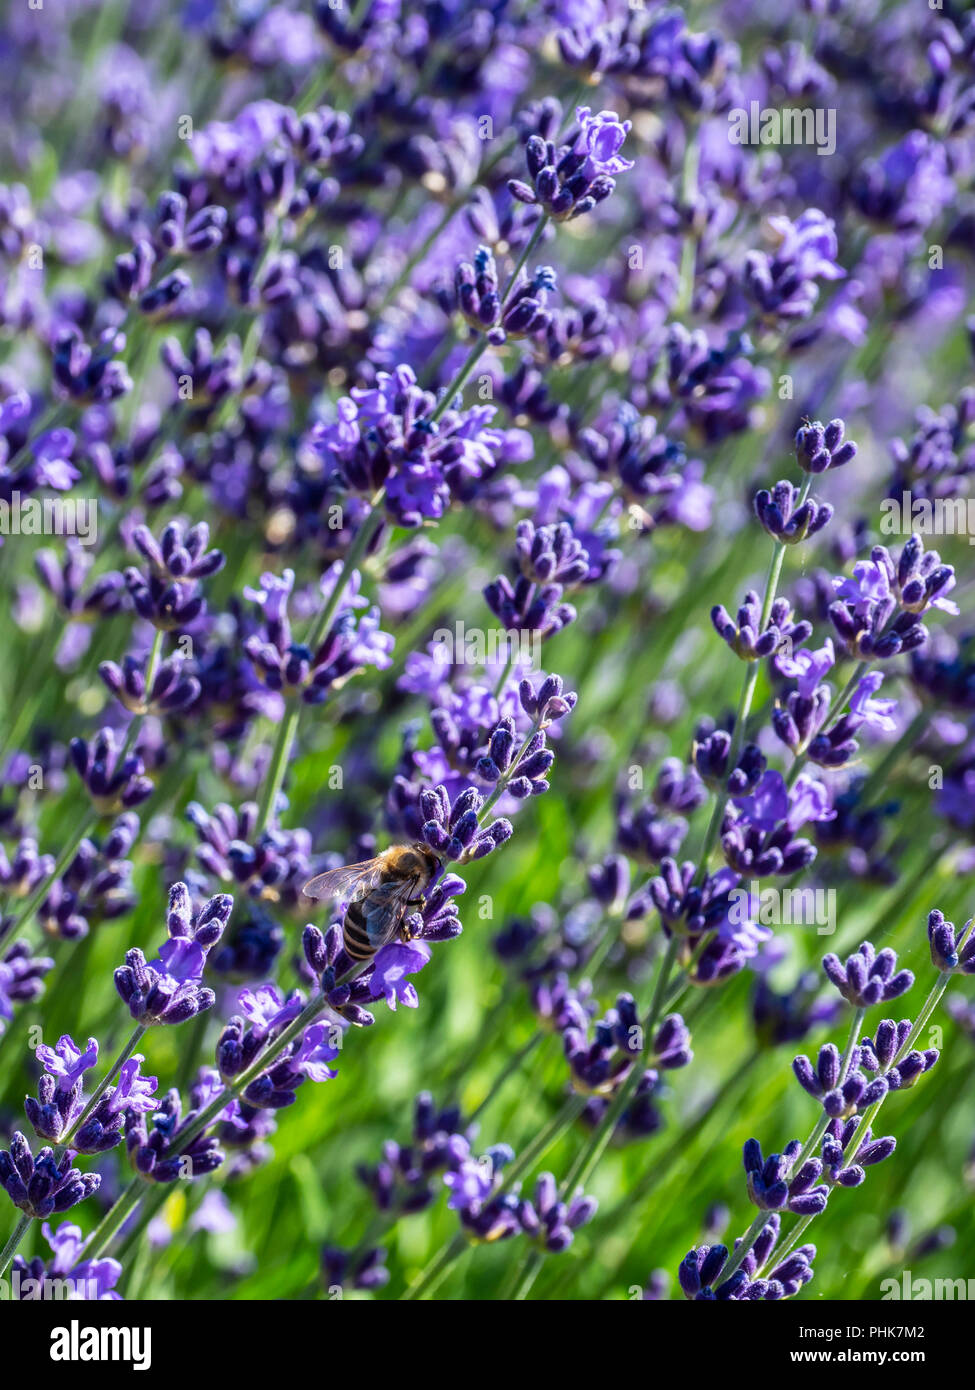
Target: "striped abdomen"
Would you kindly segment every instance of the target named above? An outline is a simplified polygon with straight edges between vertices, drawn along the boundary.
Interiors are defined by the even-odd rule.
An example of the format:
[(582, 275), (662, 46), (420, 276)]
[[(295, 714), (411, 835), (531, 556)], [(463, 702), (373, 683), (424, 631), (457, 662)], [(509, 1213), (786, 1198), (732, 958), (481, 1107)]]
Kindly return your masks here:
[(400, 876), (385, 869), (378, 884), (361, 898), (349, 903), (343, 923), (343, 938), (345, 949), (351, 958), (358, 961), (368, 960), (383, 946), (393, 939), (405, 914), (405, 904), (389, 894), (406, 886)]
[(370, 959), (376, 952), (380, 943), (371, 941), (366, 918), (363, 908), (369, 902), (368, 898), (351, 903), (348, 908), (343, 923), (343, 939), (345, 950), (352, 959), (359, 961)]

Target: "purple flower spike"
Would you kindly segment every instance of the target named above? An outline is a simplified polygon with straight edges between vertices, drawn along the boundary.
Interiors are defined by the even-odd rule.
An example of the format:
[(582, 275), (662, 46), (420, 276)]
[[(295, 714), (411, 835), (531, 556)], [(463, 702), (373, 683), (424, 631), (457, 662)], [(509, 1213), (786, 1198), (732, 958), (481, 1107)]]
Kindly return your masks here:
[(897, 559), (880, 544), (872, 548), (869, 559), (858, 561), (854, 566), (852, 578), (832, 580), (837, 598), (829, 607), (828, 614), (836, 632), (850, 654), (858, 659), (888, 659), (902, 652), (913, 652), (927, 642), (929, 633), (921, 618), (935, 608), (951, 614), (958, 614), (958, 605), (947, 597), (956, 584), (954, 568), (942, 563), (937, 551), (925, 549), (922, 538), (915, 533), (908, 539)]
[(144, 1058), (141, 1054), (135, 1054), (122, 1065), (116, 1085), (110, 1087), (104, 1092), (95, 1108), (73, 1137), (72, 1147), (82, 1153), (101, 1153), (121, 1142), (125, 1123), (129, 1115), (143, 1115), (155, 1111), (157, 1103), (155, 1096), (158, 1083), (156, 1077), (142, 1076), (141, 1069)]
[(390, 1274), (385, 1265), (387, 1251), (380, 1247), (373, 1247), (361, 1254), (347, 1251), (333, 1245), (326, 1245), (321, 1252), (322, 1281), (328, 1292), (345, 1289), (370, 1291), (383, 1287), (389, 1282)]
[(483, 857), (499, 847), (512, 833), (511, 823), (504, 819), (495, 820), (484, 829), (478, 827), (478, 816), (485, 800), (475, 788), (468, 788), (451, 804), (446, 788), (441, 784), (432, 790), (424, 790), (420, 797), (420, 808), (425, 820), (422, 831), (425, 842), (443, 859), (450, 859), (462, 862)]
[(70, 745), (71, 758), (99, 814), (107, 816), (131, 809), (145, 801), (152, 794), (154, 787), (150, 779), (144, 775), (144, 762), (136, 754), (130, 753), (123, 758), (114, 733), (110, 728), (104, 728), (89, 742), (81, 738), (72, 739)]
[(137, 1172), (149, 1181), (169, 1183), (181, 1178), (196, 1179), (214, 1171), (223, 1163), (224, 1155), (214, 1134), (206, 1129), (187, 1144), (180, 1138), (199, 1111), (212, 1097), (212, 1087), (206, 1082), (195, 1085), (191, 1093), (192, 1107), (184, 1114), (179, 1092), (175, 1088), (170, 1090), (151, 1114), (151, 1121), (145, 1112), (130, 1110), (126, 1118), (125, 1141), (130, 1161)]
[(115, 1259), (79, 1260), (85, 1245), (80, 1226), (63, 1221), (53, 1233), (48, 1222), (43, 1222), (42, 1232), (54, 1256), (47, 1265), (39, 1256), (28, 1262), (19, 1254), (14, 1257), (11, 1268), (20, 1281), (20, 1299), (26, 1299), (39, 1296), (33, 1289), (44, 1290), (46, 1280), (66, 1280), (74, 1298), (98, 1301), (121, 1301), (121, 1296), (114, 1287), (122, 1273), (122, 1265)]
[(179, 713), (198, 701), (201, 690), (200, 681), (183, 673), (184, 660), (178, 657), (173, 657), (161, 663), (154, 677), (151, 689), (146, 691), (145, 664), (126, 654), (121, 666), (109, 661), (102, 662), (97, 670), (104, 684), (126, 709), (135, 714), (152, 713), (158, 715)]
[(859, 1067), (868, 1072), (888, 1071), (895, 1057), (905, 1044), (911, 1032), (911, 1021), (905, 1019), (896, 1024), (893, 1020), (884, 1019), (877, 1026), (874, 1038), (864, 1037), (859, 1046)]
[(525, 1234), (531, 1241), (549, 1253), (562, 1253), (570, 1247), (574, 1239), (574, 1232), (592, 1220), (598, 1207), (597, 1200), (578, 1191), (569, 1204), (559, 1200), (557, 1184), (552, 1173), (543, 1173), (537, 1181), (533, 1199), (522, 1199), (518, 1208), (518, 1219)]
[(573, 710), (578, 699), (576, 693), (564, 691), (562, 679), (557, 674), (545, 677), (536, 692), (530, 680), (524, 679), (519, 684), (519, 701), (522, 708), (528, 716), (537, 722), (539, 729), (545, 729), (549, 724), (562, 718)]
[(184, 531), (179, 522), (172, 522), (162, 531), (158, 543), (147, 526), (137, 526), (132, 535), (133, 544), (148, 562), (153, 577), (170, 582), (187, 583), (212, 576), (224, 566), (225, 558), (220, 550), (208, 550), (209, 528), (206, 522), (201, 522)]
[(869, 1128), (862, 1132), (855, 1153), (845, 1156), (858, 1131), (859, 1120), (856, 1116), (845, 1120), (835, 1119), (830, 1122), (823, 1139), (821, 1149), (824, 1173), (832, 1183), (845, 1187), (859, 1187), (865, 1180), (865, 1168), (885, 1161), (895, 1150), (896, 1142), (893, 1136), (875, 1140)]
[(802, 1148), (798, 1140), (791, 1141), (782, 1154), (773, 1154), (764, 1160), (758, 1140), (750, 1139), (744, 1146), (743, 1155), (749, 1198), (760, 1210), (776, 1211), (787, 1209), (799, 1215), (814, 1215), (825, 1209), (828, 1191), (825, 1186), (813, 1187), (822, 1172), (822, 1164), (816, 1159), (810, 1159), (793, 1175), (790, 1171)]
[(787, 481), (779, 481), (772, 490), (762, 489), (755, 494), (754, 505), (756, 515), (766, 533), (774, 539), (795, 546), (823, 529), (832, 518), (834, 508), (828, 504), (820, 504), (811, 496), (799, 505), (800, 489)]
[(594, 115), (589, 107), (578, 107), (576, 113), (578, 127), (570, 143), (558, 146), (549, 138), (545, 124), (528, 138), (525, 151), (529, 184), (517, 178), (508, 181), (508, 190), (516, 200), (531, 205), (540, 205), (549, 216), (559, 223), (586, 214), (611, 195), (615, 187), (613, 175), (629, 170), (634, 164), (619, 153), (631, 123), (621, 122), (615, 112), (603, 111)]
[(823, 958), (823, 969), (845, 1000), (857, 1008), (865, 1009), (882, 1002), (888, 1002), (907, 992), (914, 984), (914, 975), (907, 969), (898, 970), (896, 953), (888, 948), (877, 953), (870, 942), (864, 942), (857, 952), (848, 957), (845, 966), (832, 952)]
[(966, 924), (960, 935), (956, 936), (954, 924), (946, 919), (940, 911), (936, 909), (929, 914), (927, 927), (932, 963), (941, 972), (957, 970), (965, 974), (975, 974), (975, 934), (972, 930), (972, 920)]
[(101, 1182), (99, 1174), (83, 1174), (71, 1166), (71, 1156), (68, 1152), (56, 1163), (51, 1147), (42, 1148), (34, 1158), (23, 1134), (16, 1131), (12, 1136), (9, 1150), (0, 1150), (0, 1182), (15, 1206), (34, 1219), (44, 1220), (53, 1213), (67, 1211), (97, 1190)]
[(194, 918), (188, 890), (181, 881), (171, 888), (167, 920), (168, 940), (162, 944), (158, 959), (148, 963), (141, 950), (134, 948), (126, 953), (124, 965), (115, 971), (116, 989), (136, 1021), (148, 1025), (181, 1023), (212, 1006), (215, 1000), (213, 991), (202, 986), (201, 979), (208, 952), (221, 936), (228, 922), (234, 899), (225, 893), (211, 898)]
[(845, 441), (845, 423), (837, 419), (824, 426), (821, 422), (816, 421), (802, 427), (797, 432), (795, 446), (796, 460), (804, 472), (819, 474), (845, 465), (856, 455), (857, 445), (851, 441)]
[(761, 602), (756, 592), (748, 591), (734, 621), (722, 605), (717, 605), (711, 609), (711, 620), (716, 631), (741, 660), (756, 661), (776, 654), (784, 647), (789, 654), (801, 646), (811, 634), (813, 626), (806, 620), (796, 621), (787, 599), (779, 598), (773, 603), (766, 624), (762, 625)]

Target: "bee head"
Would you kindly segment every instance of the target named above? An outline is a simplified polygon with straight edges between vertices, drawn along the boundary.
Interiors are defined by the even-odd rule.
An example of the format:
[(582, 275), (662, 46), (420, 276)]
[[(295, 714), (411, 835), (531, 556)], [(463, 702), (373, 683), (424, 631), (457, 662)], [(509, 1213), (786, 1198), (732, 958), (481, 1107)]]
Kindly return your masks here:
[(439, 874), (442, 870), (442, 861), (425, 842), (414, 842), (411, 846), (412, 851), (419, 857), (432, 878)]

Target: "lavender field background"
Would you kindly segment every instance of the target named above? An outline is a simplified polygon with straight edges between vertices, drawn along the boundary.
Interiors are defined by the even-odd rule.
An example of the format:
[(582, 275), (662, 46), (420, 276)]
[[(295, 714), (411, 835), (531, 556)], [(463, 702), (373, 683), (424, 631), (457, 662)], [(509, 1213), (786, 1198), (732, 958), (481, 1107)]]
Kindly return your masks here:
[[(0, 1271), (6, 1279), (73, 1277), (90, 1297), (137, 1299), (880, 1299), (887, 1281), (975, 1279), (975, 937), (975, 754), (969, 496), (975, 461), (972, 288), (975, 246), (975, 17), (949, 1), (662, 4), (597, 0), (184, 4), (5, 0), (0, 48), (0, 1087)], [(362, 966), (342, 951), (342, 909), (301, 895), (312, 875), (418, 841), (443, 868), (399, 936)], [(802, 888), (816, 920), (790, 920)]]

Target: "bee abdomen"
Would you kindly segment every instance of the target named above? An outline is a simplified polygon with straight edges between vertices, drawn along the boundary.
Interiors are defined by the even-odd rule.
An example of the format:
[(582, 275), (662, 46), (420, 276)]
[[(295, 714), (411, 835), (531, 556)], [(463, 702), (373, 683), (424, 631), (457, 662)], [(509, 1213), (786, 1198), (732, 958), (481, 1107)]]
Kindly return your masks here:
[(375, 949), (370, 940), (366, 925), (366, 921), (360, 905), (358, 902), (349, 905), (343, 924), (343, 939), (346, 952), (354, 960), (367, 960), (375, 954)]

